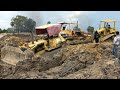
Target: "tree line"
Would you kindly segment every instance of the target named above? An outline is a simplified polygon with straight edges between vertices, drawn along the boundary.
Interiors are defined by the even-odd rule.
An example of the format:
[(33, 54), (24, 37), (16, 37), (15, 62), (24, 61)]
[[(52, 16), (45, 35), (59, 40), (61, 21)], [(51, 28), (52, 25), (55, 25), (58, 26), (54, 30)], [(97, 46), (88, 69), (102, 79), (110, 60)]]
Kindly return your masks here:
[[(33, 32), (35, 30), (36, 22), (32, 19), (25, 16), (20, 15), (16, 15), (18, 16), (12, 18), (10, 24), (12, 28), (5, 29), (1, 30), (3, 29), (0, 29), (0, 33), (4, 33), (15, 32), (19, 33), (22, 32)], [(87, 31), (90, 32), (94, 32), (94, 27), (88, 26)], [(47, 24), (51, 24), (50, 20), (49, 22), (48, 20)], [(77, 28), (76, 27), (76, 26), (75, 25), (74, 29), (79, 29)]]
[(36, 22), (32, 19), (24, 16), (18, 15), (17, 16), (12, 18), (10, 24), (12, 28), (4, 29), (2, 30), (1, 28), (0, 31), (1, 33), (14, 32), (19, 32), (17, 33), (22, 32), (33, 32), (35, 30)]

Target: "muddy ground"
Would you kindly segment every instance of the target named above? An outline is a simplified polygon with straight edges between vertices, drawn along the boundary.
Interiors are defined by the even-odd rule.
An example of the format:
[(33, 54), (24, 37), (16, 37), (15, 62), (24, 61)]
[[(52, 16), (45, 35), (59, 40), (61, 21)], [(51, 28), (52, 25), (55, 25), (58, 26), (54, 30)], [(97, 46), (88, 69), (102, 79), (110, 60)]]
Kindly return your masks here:
[[(114, 63), (114, 58), (112, 55), (112, 51), (113, 45), (112, 47), (112, 42), (104, 42), (106, 43), (102, 43), (95, 47), (95, 44), (93, 43), (82, 44), (72, 45), (67, 45), (61, 48), (59, 48), (50, 52), (47, 52), (42, 55), (40, 55), (37, 59), (31, 60), (25, 60), (20, 62), (15, 66), (10, 65), (0, 61), (0, 78), (3, 79), (119, 79), (120, 77), (120, 66), (115, 64)], [(9, 36), (9, 39), (8, 41), (11, 41), (10, 38), (15, 38), (15, 40), (11, 40), (14, 42), (12, 44), (16, 42), (19, 43), (19, 41), (25, 40), (25, 38), (22, 39), (18, 37), (14, 36)], [(2, 38), (2, 43), (0, 43), (1, 47), (5, 44), (5, 42), (8, 37), (8, 36)], [(120, 51), (120, 46), (119, 49)]]

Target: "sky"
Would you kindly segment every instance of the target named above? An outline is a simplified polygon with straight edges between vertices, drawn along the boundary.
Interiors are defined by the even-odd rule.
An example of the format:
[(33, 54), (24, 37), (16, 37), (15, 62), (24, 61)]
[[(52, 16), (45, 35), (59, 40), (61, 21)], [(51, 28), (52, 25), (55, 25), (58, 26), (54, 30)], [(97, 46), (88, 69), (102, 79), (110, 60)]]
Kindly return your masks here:
[(108, 19), (117, 20), (116, 27), (119, 32), (120, 30), (120, 11), (0, 11), (0, 28), (5, 29), (12, 27), (10, 25), (11, 19), (17, 15), (21, 15), (26, 16), (34, 20), (35, 22), (36, 20), (36, 26), (40, 26), (45, 24), (49, 21), (51, 21), (51, 23), (67, 22), (71, 22), (76, 23), (78, 21), (79, 28), (80, 28), (84, 31), (86, 31), (88, 26), (93, 26), (95, 29), (96, 31), (99, 27), (99, 24), (100, 20), (104, 20)]

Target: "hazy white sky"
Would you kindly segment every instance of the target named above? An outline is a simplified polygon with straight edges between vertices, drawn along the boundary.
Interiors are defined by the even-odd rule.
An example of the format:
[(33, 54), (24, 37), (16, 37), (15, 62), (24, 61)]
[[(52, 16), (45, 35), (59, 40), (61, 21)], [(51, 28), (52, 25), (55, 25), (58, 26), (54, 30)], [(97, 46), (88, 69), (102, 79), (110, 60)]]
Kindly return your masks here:
[(79, 21), (79, 27), (84, 30), (86, 30), (86, 28), (90, 25), (94, 27), (96, 28), (94, 29), (98, 29), (99, 23), (100, 20), (105, 19), (114, 19), (118, 21), (117, 25), (117, 29), (120, 29), (120, 11), (0, 11), (0, 28), (4, 29), (5, 28), (11, 27), (10, 24), (11, 19), (17, 15), (21, 15), (26, 16), (30, 18), (31, 18), (37, 22), (37, 26), (39, 26), (47, 23), (47, 21), (51, 21), (52, 23), (65, 22), (63, 21), (70, 22), (75, 22)]

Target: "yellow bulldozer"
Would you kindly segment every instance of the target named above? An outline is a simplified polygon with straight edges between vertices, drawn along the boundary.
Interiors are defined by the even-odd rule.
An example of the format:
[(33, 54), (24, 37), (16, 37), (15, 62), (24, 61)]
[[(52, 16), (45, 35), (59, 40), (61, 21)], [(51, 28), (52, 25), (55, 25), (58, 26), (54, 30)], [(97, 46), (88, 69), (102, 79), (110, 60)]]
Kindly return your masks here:
[[(61, 24), (61, 31), (60, 32), (61, 36), (65, 37), (63, 38), (71, 37), (75, 36), (75, 31), (70, 29), (70, 25), (73, 24), (77, 24), (75, 23), (67, 23), (63, 22), (59, 24)], [(67, 29), (67, 27), (68, 27), (68, 28)]]
[(61, 36), (59, 36), (60, 28), (61, 28), (61, 24), (49, 24), (41, 26), (35, 28), (36, 34), (37, 35), (44, 35), (48, 36), (44, 39), (39, 39), (37, 40), (31, 39), (34, 40), (28, 43), (25, 43), (21, 45), (18, 47), (16, 47), (6, 46), (1, 49), (1, 59), (2, 61), (7, 63), (10, 64), (15, 65), (20, 61), (22, 61), (26, 59), (31, 59), (40, 55), (41, 54), (42, 54), (46, 51), (50, 51), (57, 48), (61, 47), (65, 41), (65, 39)]
[[(101, 37), (100, 38), (101, 43), (102, 42), (114, 36), (114, 35), (116, 31), (116, 20), (102, 20), (100, 21), (99, 30), (96, 31), (100, 34)], [(111, 25), (112, 25), (112, 26), (111, 27)]]
[(26, 43), (23, 45), (19, 47), (23, 48), (29, 48), (36, 54), (34, 55), (40, 54), (46, 51), (50, 51), (57, 48), (61, 47), (65, 41), (65, 39), (61, 36), (59, 36), (60, 29), (61, 25), (59, 24), (46, 24), (48, 25), (39, 26), (41, 27), (36, 27), (36, 34), (39, 35), (43, 34), (48, 36), (44, 39), (40, 39), (33, 42), (27, 43)]
[[(77, 37), (87, 37), (85, 36), (84, 36), (84, 32), (81, 31), (79, 27), (78, 29), (78, 20), (77, 23), (70, 23), (62, 22), (58, 24), (61, 24), (61, 30), (59, 34), (67, 40), (71, 40)], [(71, 25), (75, 26), (73, 27), (75, 28), (71, 29)]]

